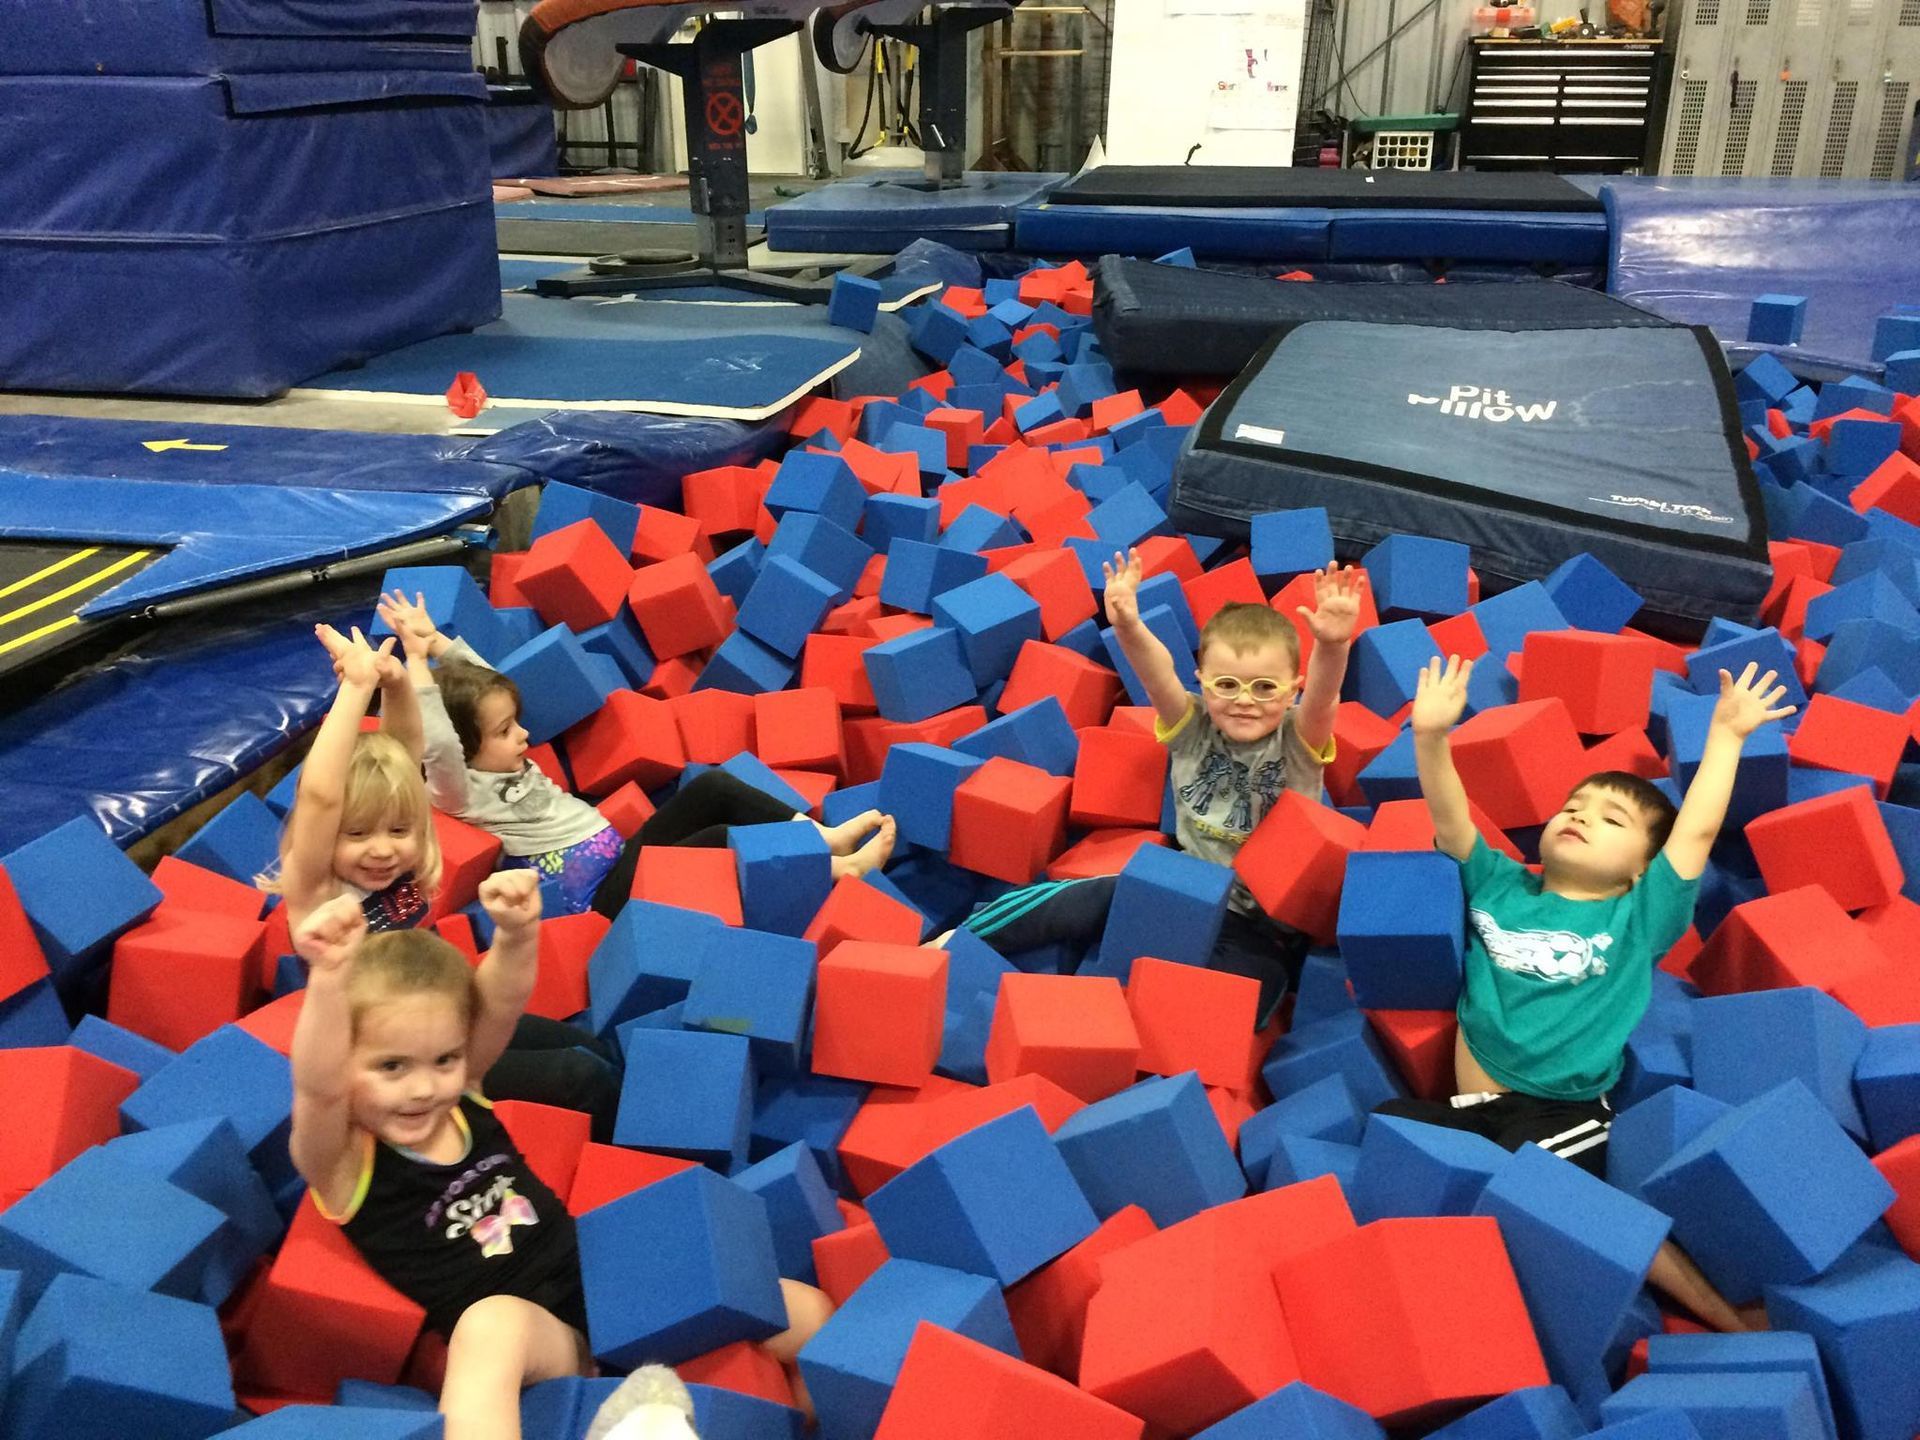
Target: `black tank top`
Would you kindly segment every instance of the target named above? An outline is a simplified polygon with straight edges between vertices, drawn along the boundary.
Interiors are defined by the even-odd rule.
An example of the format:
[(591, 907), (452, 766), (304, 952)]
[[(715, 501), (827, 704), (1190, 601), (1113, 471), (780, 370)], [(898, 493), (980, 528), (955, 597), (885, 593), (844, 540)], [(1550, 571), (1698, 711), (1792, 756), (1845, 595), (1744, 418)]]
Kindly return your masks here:
[(466, 1156), (443, 1166), (379, 1142), (366, 1132), (361, 1180), (342, 1230), (382, 1278), (426, 1309), (428, 1327), (448, 1335), (463, 1311), (477, 1300), (500, 1293), (538, 1299), (545, 1286), (579, 1268), (575, 1221), (552, 1191), (536, 1176), (484, 1099), (469, 1093), (454, 1112), (471, 1137)]

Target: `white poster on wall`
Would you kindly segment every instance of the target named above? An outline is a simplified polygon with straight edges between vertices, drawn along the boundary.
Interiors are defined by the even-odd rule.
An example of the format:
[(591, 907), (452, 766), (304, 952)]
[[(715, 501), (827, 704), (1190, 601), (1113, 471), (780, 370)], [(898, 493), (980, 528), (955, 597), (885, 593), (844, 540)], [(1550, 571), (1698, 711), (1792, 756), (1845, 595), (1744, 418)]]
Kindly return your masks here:
[(1110, 164), (1275, 165), (1289, 164), (1299, 96), (1299, 78), (1304, 45), (1305, 0), (1114, 0), (1109, 93), (1105, 138)]
[(1210, 129), (1271, 131), (1289, 129), (1295, 121), (1297, 98), (1293, 83), (1299, 72), (1299, 29), (1288, 31), (1263, 19), (1263, 23), (1244, 25), (1224, 43), (1216, 69), (1207, 122)]

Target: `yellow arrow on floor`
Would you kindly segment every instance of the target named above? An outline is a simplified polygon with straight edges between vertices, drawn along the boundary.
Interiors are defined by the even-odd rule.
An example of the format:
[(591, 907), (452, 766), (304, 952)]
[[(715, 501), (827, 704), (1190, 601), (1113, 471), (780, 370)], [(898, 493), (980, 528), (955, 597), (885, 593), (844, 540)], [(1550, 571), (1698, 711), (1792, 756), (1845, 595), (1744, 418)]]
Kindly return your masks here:
[(151, 440), (142, 442), (145, 448), (156, 453), (174, 450), (213, 452), (226, 450), (226, 445), (192, 443), (183, 438), (167, 440)]

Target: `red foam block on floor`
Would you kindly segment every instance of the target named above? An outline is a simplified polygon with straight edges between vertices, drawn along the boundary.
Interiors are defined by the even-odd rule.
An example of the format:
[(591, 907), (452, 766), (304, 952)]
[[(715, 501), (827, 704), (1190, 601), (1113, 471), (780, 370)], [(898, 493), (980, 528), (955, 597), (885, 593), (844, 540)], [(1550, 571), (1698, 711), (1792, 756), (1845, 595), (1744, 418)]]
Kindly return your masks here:
[(1009, 974), (1001, 979), (986, 1049), (986, 1067), (989, 1078), (997, 1083), (1024, 1074), (1041, 1075), (1088, 1104), (1106, 1097), (1134, 1083), (1142, 1043), (1120, 982), (1106, 977)]
[(0, 1114), (0, 1209), (6, 1206), (90, 1147), (120, 1134), (119, 1107), (140, 1083), (137, 1074), (71, 1046), (0, 1049), (0, 1090), (8, 1099)]
[(1632, 637), (1576, 630), (1533, 632), (1524, 643), (1518, 698), (1523, 703), (1557, 697), (1566, 703), (1576, 729), (1586, 735), (1608, 735), (1646, 727), (1657, 652)]
[(1194, 1070), (1204, 1085), (1238, 1088), (1248, 1084), (1254, 1025), (1258, 1015), (1259, 983), (1250, 977), (1147, 957), (1135, 959), (1125, 992), (1140, 1040), (1138, 1068), (1145, 1073), (1170, 1076)]
[(675, 1366), (675, 1371), (685, 1383), (715, 1387), (750, 1396), (783, 1406), (792, 1406), (793, 1394), (784, 1366), (761, 1345), (745, 1341), (737, 1341)]
[(720, 765), (743, 751), (755, 751), (757, 734), (754, 697), (716, 688), (693, 691), (665, 699), (676, 728), (687, 763)]
[(565, 733), (567, 748), (578, 788), (588, 795), (601, 796), (632, 782), (646, 789), (658, 788), (676, 777), (686, 764), (685, 750), (671, 704), (631, 690), (616, 691), (600, 709)]
[(731, 605), (720, 593), (697, 556), (685, 554), (640, 569), (634, 576), (626, 597), (651, 651), (659, 660), (681, 656), (719, 644), (732, 630)]
[(944, 951), (924, 947), (846, 940), (822, 958), (817, 969), (812, 1066), (814, 1073), (889, 1085), (917, 1086), (928, 1078), (939, 1055), (943, 1035), (948, 961)]
[(266, 927), (260, 920), (186, 910), (169, 904), (154, 918), (123, 934), (114, 942), (107, 1019), (178, 1052), (220, 1026), (238, 1020), (250, 1006), (264, 966)]
[(639, 848), (629, 897), (706, 912), (733, 926), (743, 924), (736, 865), (731, 849), (650, 845)]
[(1106, 828), (1092, 831), (1059, 855), (1047, 868), (1046, 877), (1053, 880), (1084, 878), (1101, 875), (1118, 874), (1136, 851), (1143, 845), (1166, 846), (1169, 837), (1155, 829)]
[(953, 865), (1015, 884), (1026, 884), (1037, 878), (1065, 844), (1072, 780), (1000, 755), (989, 759), (958, 785), (953, 794), (949, 859)]
[(1429, 1423), (1516, 1389), (1549, 1384), (1545, 1363), (1496, 1219), (1469, 1216), (1380, 1220), (1278, 1264), (1275, 1277), (1303, 1380), (1369, 1413), (1386, 1425)]
[(1141, 1440), (1145, 1427), (1141, 1419), (1081, 1391), (1060, 1377), (922, 1320), (911, 1342), (873, 1440), (973, 1440), (986, 1435), (998, 1440)]
[(1876, 795), (1884, 800), (1911, 736), (1907, 717), (1826, 694), (1814, 694), (1787, 746), (1792, 763), (1807, 768), (1867, 775), (1872, 778)]
[(997, 706), (1003, 715), (1050, 696), (1057, 698), (1070, 725), (1077, 731), (1106, 724), (1122, 691), (1118, 676), (1110, 669), (1064, 647), (1029, 640), (1021, 646)]
[(1234, 870), (1268, 915), (1325, 943), (1335, 938), (1340, 893), (1349, 854), (1364, 847), (1366, 830), (1356, 821), (1288, 789), (1268, 811), (1234, 859)]
[(1330, 797), (1336, 804), (1357, 804), (1364, 799), (1356, 783), (1359, 773), (1393, 743), (1400, 733), (1400, 727), (1357, 701), (1348, 701), (1340, 704), (1336, 712), (1333, 734), (1335, 753), (1333, 761), (1323, 770), (1323, 779)]
[(588, 967), (592, 954), (612, 924), (598, 912), (588, 911), (579, 914), (550, 916), (539, 921), (539, 962), (537, 979), (526, 1005), (527, 1013), (557, 1020), (565, 1020), (588, 1008)]
[(1777, 809), (1750, 821), (1744, 833), (1769, 890), (1776, 893), (1803, 885), (1819, 885), (1845, 910), (1854, 911), (1885, 903), (1900, 892), (1905, 873), (1871, 792), (1854, 786)]
[(839, 777), (845, 765), (841, 715), (836, 693), (826, 686), (804, 686), (752, 696), (751, 704), (758, 743), (753, 748), (758, 757), (770, 767), (815, 771)]
[(1411, 1095), (1436, 1102), (1456, 1094), (1454, 1062), (1457, 1021), (1455, 1010), (1374, 1010), (1366, 1012), (1373, 1030), (1393, 1060)]
[(534, 540), (516, 574), (516, 586), (548, 625), (565, 625), (577, 632), (605, 623), (617, 614), (635, 574), (625, 557), (598, 524), (590, 519), (575, 522)]
[(502, 849), (499, 839), (486, 831), (437, 810), (432, 813), (432, 822), (441, 853), (442, 869), (438, 891), (433, 895), (427, 923), (432, 923), (475, 902), (480, 884), (495, 868)]
[(1087, 828), (1124, 827), (1157, 827), (1162, 815), (1169, 761), (1166, 747), (1150, 737), (1126, 731), (1096, 728), (1081, 731), (1072, 778), (1069, 817), (1074, 825)]
[(1805, 986), (1831, 993), (1849, 978), (1869, 971), (1885, 959), (1871, 939), (1822, 886), (1803, 885), (1734, 906), (1688, 966), (1688, 976), (1707, 995), (1724, 995), (1756, 990)]
[(917, 947), (926, 924), (921, 913), (854, 875), (838, 879), (803, 934), (824, 956), (844, 941), (859, 940)]

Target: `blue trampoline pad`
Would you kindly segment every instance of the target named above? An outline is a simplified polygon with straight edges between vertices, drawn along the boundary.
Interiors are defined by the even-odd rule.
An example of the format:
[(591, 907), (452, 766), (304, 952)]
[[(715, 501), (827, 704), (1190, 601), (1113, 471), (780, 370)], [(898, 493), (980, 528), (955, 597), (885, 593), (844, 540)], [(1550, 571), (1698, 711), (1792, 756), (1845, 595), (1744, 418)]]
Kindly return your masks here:
[(1328, 257), (1335, 261), (1404, 259), (1589, 264), (1605, 261), (1608, 249), (1608, 224), (1604, 212), (1502, 211), (1470, 211), (1435, 209), (1381, 209), (1333, 212)]
[(1038, 204), (1021, 207), (1015, 218), (1015, 248), (1023, 253), (1062, 255), (1116, 254), (1151, 257), (1184, 247), (1207, 259), (1259, 261), (1323, 261), (1329, 258), (1331, 224), (1335, 212), (1320, 209), (1188, 208)]
[(567, 301), (508, 293), (502, 319), (468, 334), (438, 337), (320, 377), (294, 392), (444, 406), (444, 393), (459, 372), (474, 372), (494, 404), (527, 409), (623, 410), (755, 420), (765, 418), (793, 403), (859, 357), (858, 333), (830, 326), (822, 307), (715, 304), (617, 299)]
[(1016, 209), (1039, 200), (1067, 177), (1057, 173), (1027, 174), (970, 171), (959, 185), (929, 190), (919, 171), (887, 170), (830, 184), (770, 207), (766, 213), (767, 244), (773, 250), (885, 254), (901, 248), (916, 238), (934, 239), (958, 249), (977, 251), (1006, 249)]

